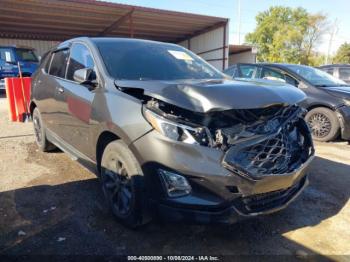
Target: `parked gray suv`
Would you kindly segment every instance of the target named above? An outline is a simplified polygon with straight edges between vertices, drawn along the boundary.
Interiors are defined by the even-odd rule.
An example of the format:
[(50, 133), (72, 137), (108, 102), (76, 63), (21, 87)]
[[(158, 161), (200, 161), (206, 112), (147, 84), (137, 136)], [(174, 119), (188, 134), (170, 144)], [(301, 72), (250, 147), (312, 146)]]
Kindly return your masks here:
[(172, 221), (193, 221), (201, 223), (218, 222), (232, 222), (241, 218), (274, 212), (287, 206), (302, 190), (307, 184), (306, 168), (315, 154), (309, 130), (303, 118), (305, 112), (296, 104), (306, 98), (302, 91), (280, 83), (271, 86), (259, 83), (232, 81), (193, 53), (178, 45), (142, 40), (114, 38), (78, 38), (61, 43), (45, 55), (32, 81), (32, 96), (30, 108), (33, 120), (37, 144), (42, 151), (49, 151), (58, 147), (100, 176), (103, 191), (114, 215), (124, 224), (133, 227), (143, 224), (155, 216)]

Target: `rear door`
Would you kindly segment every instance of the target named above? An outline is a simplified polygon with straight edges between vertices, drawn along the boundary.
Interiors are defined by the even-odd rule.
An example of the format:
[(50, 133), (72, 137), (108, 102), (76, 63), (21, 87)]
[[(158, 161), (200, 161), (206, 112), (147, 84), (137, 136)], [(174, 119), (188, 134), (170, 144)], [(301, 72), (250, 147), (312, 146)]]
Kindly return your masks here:
[(339, 79), (343, 80), (344, 81), (349, 84), (350, 84), (350, 67), (339, 67), (338, 70), (339, 75)]
[(66, 79), (62, 81), (62, 89), (57, 94), (57, 100), (61, 106), (60, 117), (60, 132), (61, 136), (67, 143), (67, 144), (85, 155), (89, 155), (91, 141), (90, 136), (90, 119), (92, 104), (95, 94), (94, 90), (91, 90), (91, 86), (87, 86), (80, 84), (74, 80), (74, 72), (80, 69), (89, 68), (96, 70), (95, 64), (91, 53), (87, 46), (82, 43), (73, 43), (70, 49), (70, 55), (66, 72)]
[(61, 121), (59, 117), (60, 116), (61, 106), (56, 99), (56, 94), (61, 87), (63, 81), (65, 76), (66, 66), (68, 59), (69, 49), (61, 49), (63, 50), (58, 50), (48, 55), (47, 59), (45, 59), (44, 64), (40, 69), (41, 70), (38, 75), (34, 77), (32, 85), (33, 95), (35, 99), (42, 116), (42, 118), (47, 129), (59, 135)]

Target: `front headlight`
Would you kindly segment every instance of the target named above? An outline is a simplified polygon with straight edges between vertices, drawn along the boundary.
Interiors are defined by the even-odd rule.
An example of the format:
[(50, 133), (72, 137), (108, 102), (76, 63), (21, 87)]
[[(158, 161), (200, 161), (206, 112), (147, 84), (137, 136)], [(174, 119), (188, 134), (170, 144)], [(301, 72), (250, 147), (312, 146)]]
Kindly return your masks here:
[(152, 126), (156, 130), (165, 136), (173, 140), (182, 142), (190, 144), (207, 145), (210, 143), (210, 134), (206, 127), (193, 127), (174, 122), (167, 119), (163, 117), (148, 109), (144, 108), (143, 112), (146, 119)]

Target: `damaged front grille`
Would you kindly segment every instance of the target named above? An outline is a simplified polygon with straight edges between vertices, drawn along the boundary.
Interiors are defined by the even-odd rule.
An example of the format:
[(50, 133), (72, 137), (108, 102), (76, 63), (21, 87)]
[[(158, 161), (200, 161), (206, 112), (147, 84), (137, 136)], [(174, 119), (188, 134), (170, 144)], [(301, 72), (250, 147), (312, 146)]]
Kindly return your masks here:
[(255, 145), (245, 148), (240, 152), (245, 160), (241, 159), (245, 162), (245, 168), (251, 173), (258, 173), (263, 174), (272, 173), (272, 174), (288, 172), (288, 163), (291, 159), (292, 155), (289, 149), (289, 141), (288, 136), (284, 133), (286, 132), (282, 132), (274, 137), (265, 140)]
[[(202, 146), (206, 146), (222, 150), (225, 154), (222, 164), (228, 169), (240, 175), (257, 179), (264, 176), (288, 174), (293, 171), (306, 162), (313, 152), (313, 147), (310, 132), (303, 118), (305, 110), (295, 105), (286, 106), (281, 104), (277, 105), (272, 105), (266, 108), (246, 109), (236, 109), (203, 113), (193, 112), (162, 102), (156, 100), (152, 100), (147, 102), (147, 108), (161, 116), (180, 125), (180, 129), (175, 130), (177, 140), (194, 143)], [(186, 133), (186, 139), (183, 138), (183, 133)]]
[(265, 125), (255, 127), (259, 131), (255, 131), (252, 136), (247, 139), (235, 140), (226, 152), (223, 162), (224, 166), (232, 171), (242, 175), (248, 175), (254, 178), (258, 178), (263, 176), (281, 174), (287, 174), (293, 171), (303, 164), (313, 153), (313, 149), (311, 137), (307, 126), (304, 120), (300, 115), (298, 108), (292, 107), (287, 110), (289, 113), (282, 116), (277, 116), (265, 123)]

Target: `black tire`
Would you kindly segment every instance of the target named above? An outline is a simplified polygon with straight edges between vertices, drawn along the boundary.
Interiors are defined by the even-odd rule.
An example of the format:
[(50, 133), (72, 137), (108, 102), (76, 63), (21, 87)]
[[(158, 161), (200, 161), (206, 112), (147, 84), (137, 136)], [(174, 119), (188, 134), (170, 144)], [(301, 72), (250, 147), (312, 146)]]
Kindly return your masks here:
[(326, 142), (331, 141), (335, 139), (339, 136), (340, 130), (340, 124), (335, 113), (331, 110), (327, 108), (322, 107), (318, 107), (311, 110), (306, 114), (305, 118), (311, 130), (313, 139), (319, 141)]
[(115, 217), (125, 225), (129, 227), (134, 228), (146, 224), (150, 219), (147, 213), (145, 200), (144, 179), (141, 168), (133, 154), (125, 144), (120, 139), (109, 143), (104, 150), (101, 162), (101, 173), (100, 177), (104, 194)]
[(46, 132), (45, 127), (43, 123), (39, 109), (36, 107), (33, 112), (32, 119), (33, 117), (34, 134), (35, 132), (36, 143), (41, 151), (46, 152), (52, 151), (52, 150), (56, 149), (56, 146), (54, 145), (48, 140), (46, 136)]

